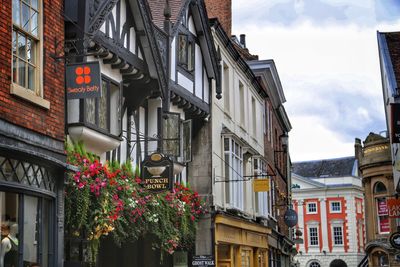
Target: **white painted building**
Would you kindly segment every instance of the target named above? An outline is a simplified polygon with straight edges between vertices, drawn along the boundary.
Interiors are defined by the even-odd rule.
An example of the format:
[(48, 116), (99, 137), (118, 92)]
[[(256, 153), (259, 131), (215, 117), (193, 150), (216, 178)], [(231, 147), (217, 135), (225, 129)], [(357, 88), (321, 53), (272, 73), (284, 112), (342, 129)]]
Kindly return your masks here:
[(358, 164), (354, 157), (294, 163), (293, 164), (292, 182), (293, 186), (292, 192), (293, 205), (298, 214), (298, 223), (294, 230), (299, 230), (303, 233), (301, 237), (304, 241), (296, 246), (298, 253), (295, 258), (299, 267), (336, 267), (357, 266), (364, 256), (365, 233), (364, 214), (364, 199), (361, 179), (358, 175)]

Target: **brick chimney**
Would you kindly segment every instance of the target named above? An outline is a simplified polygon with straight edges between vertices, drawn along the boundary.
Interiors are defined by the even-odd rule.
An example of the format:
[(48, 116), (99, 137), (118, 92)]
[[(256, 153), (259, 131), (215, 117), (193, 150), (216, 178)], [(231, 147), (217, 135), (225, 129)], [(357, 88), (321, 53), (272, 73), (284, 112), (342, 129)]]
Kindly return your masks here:
[(208, 16), (210, 18), (217, 18), (218, 20), (229, 37), (231, 36), (232, 24), (232, 0), (205, 0)]

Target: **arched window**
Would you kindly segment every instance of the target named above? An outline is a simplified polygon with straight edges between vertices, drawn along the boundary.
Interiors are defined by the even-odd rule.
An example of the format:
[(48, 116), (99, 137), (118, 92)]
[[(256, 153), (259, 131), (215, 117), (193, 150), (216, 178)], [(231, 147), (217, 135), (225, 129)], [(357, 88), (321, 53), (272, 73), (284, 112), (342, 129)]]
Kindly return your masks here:
[(342, 260), (340, 259), (336, 259), (334, 260), (330, 263), (330, 267), (347, 267), (347, 264)]
[(386, 186), (381, 182), (377, 182), (376, 184), (375, 182), (374, 189), (374, 194), (385, 194), (387, 191)]
[(375, 201), (375, 206), (376, 210), (378, 233), (381, 234), (386, 234), (390, 232), (390, 226), (388, 214), (386, 198), (387, 198), (387, 189), (385, 185), (381, 182), (376, 182), (373, 189)]
[(309, 266), (310, 267), (321, 267), (321, 266), (318, 262), (314, 261), (310, 263)]

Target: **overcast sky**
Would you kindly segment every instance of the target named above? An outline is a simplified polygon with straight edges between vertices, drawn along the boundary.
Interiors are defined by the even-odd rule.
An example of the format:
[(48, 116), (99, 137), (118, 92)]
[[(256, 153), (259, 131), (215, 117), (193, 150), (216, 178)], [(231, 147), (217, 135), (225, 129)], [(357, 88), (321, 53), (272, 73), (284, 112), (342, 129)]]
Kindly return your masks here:
[(258, 54), (260, 59), (273, 59), (277, 67), (287, 101), (284, 105), (289, 116), (293, 129), (289, 134), (290, 150), (292, 161), (299, 161), (333, 158), (354, 155), (354, 139), (357, 137), (364, 141), (370, 131), (377, 133), (386, 130), (377, 42), (377, 31), (400, 31), (400, 0), (347, 0), (232, 0), (233, 18), (233, 35), (246, 34), (246, 44), (252, 54)]

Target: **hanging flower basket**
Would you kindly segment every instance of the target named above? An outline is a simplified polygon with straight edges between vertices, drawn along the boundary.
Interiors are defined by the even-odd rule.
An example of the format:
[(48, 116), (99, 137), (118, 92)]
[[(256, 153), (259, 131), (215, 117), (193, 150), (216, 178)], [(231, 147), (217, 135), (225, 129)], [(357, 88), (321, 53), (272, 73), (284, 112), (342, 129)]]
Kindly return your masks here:
[(194, 242), (197, 222), (200, 216), (205, 213), (204, 205), (198, 194), (182, 184), (175, 184), (174, 191), (157, 194), (152, 194), (142, 188), (138, 173), (132, 167), (129, 161), (122, 165), (116, 162), (102, 164), (97, 157), (86, 152), (81, 144), (72, 145), (66, 144), (68, 163), (78, 167), (79, 171), (69, 173), (66, 183), (65, 192), (65, 214), (66, 236), (84, 238), (90, 242), (90, 263), (95, 264), (101, 238), (111, 234), (117, 244), (130, 240), (135, 240), (147, 234), (153, 234), (156, 238), (152, 246), (170, 254), (179, 248), (191, 248)]

